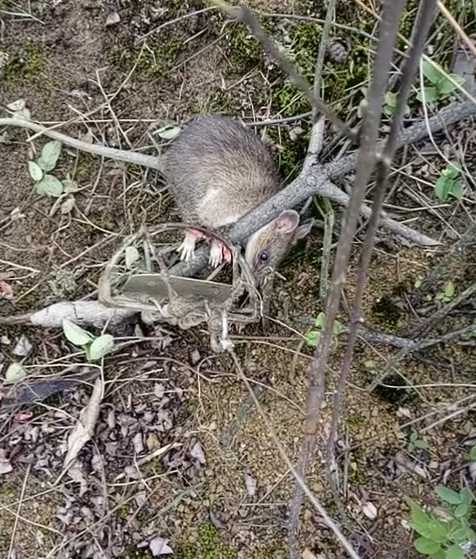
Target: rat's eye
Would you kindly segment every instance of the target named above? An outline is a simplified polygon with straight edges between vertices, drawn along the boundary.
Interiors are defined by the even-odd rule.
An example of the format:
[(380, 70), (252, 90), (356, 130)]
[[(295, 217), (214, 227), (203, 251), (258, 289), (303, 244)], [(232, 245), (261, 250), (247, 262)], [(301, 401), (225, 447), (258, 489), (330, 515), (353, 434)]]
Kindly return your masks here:
[(269, 255), (268, 251), (264, 250), (259, 253), (259, 260), (262, 264), (263, 263), (267, 262), (269, 258)]

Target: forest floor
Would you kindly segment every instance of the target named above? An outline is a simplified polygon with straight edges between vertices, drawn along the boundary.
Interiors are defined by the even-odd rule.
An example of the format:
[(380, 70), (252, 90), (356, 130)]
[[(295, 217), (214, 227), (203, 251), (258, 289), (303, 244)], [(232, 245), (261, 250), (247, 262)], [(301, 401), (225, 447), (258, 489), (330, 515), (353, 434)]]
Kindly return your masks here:
[[(294, 482), (230, 357), (211, 353), (207, 334), (200, 328), (183, 331), (170, 327), (150, 332), (135, 324), (122, 335), (134, 343), (104, 359), (105, 391), (93, 438), (81, 451), (74, 469), (62, 475), (68, 438), (91, 395), (90, 373), (98, 372), (58, 329), (0, 325), (0, 373), (5, 374), (12, 361), (21, 361), (28, 380), (51, 379), (72, 372), (86, 379), (79, 386), (21, 410), (1, 409), (9, 387), (0, 385), (0, 556), (19, 559), (65, 557), (151, 557), (164, 540), (178, 559), (287, 558), (286, 520)], [(168, 124), (179, 126), (196, 114), (221, 113), (239, 117), (272, 145), (284, 182), (295, 176), (303, 159), (310, 129), (310, 116), (273, 125), (265, 122), (309, 112), (310, 108), (239, 24), (227, 20), (200, 1), (61, 0), (53, 2), (0, 0), (0, 111), (23, 99), (32, 119), (70, 134), (130, 150), (166, 149), (167, 139), (156, 132)], [(415, 558), (407, 497), (426, 505), (436, 505), (435, 487), (440, 483), (459, 490), (468, 479), (469, 450), (475, 445), (476, 353), (474, 338), (457, 338), (408, 355), (392, 365), (399, 349), (364, 337), (359, 340), (347, 393), (338, 454), (345, 519), (338, 516), (345, 532), (362, 558)], [(0, 129), (0, 317), (30, 312), (62, 300), (76, 300), (96, 293), (99, 275), (125, 236), (146, 225), (177, 220), (173, 204), (158, 173), (63, 148), (54, 174), (63, 181), (69, 176), (77, 188), (58, 199), (38, 194), (29, 173), (28, 160), (38, 157), (46, 140), (22, 129)], [(403, 222), (441, 241), (443, 249), (418, 249), (382, 231), (371, 264), (364, 309), (367, 328), (395, 337), (408, 335), (423, 306), (427, 317), (476, 282), (476, 261), (473, 253), (422, 301), (417, 290), (476, 219), (476, 135), (472, 121), (463, 121), (433, 138), (401, 150), (396, 158), (386, 210)], [(243, 369), (291, 461), (298, 456), (306, 402), (308, 369), (313, 350), (304, 339), (323, 307), (319, 289), (323, 231), (318, 227), (285, 261), (275, 288), (268, 331), (255, 324), (231, 335)], [(340, 2), (333, 33), (334, 49), (347, 51), (346, 61), (327, 60), (324, 73), (325, 96), (348, 122), (356, 124), (372, 54), (365, 33), (376, 35), (376, 18), (350, 0)], [(294, 55), (304, 72), (312, 76), (323, 16), (310, 1), (262, 0), (250, 3), (261, 11), (264, 24)], [(325, 446), (334, 386), (346, 336), (336, 337), (316, 458), (307, 481), (333, 518), (340, 514), (326, 477)], [(346, 556), (309, 502), (305, 502), (300, 537), (304, 559)], [(442, 201), (435, 194), (435, 183), (447, 165), (441, 155), (464, 166), (459, 179), (464, 197)], [(475, 300), (466, 301), (433, 327), (430, 336), (439, 337), (464, 327), (476, 313)], [(455, 39), (438, 31), (432, 38), (435, 59), (448, 69)], [(328, 125), (322, 161), (332, 160), (347, 146)], [(352, 300), (362, 232), (358, 232), (344, 300)], [(416, 92), (412, 96), (408, 121), (423, 118)], [(389, 375), (371, 392), (368, 386), (386, 371)], [(339, 318), (344, 325), (348, 319), (346, 303)], [(341, 208), (334, 207), (336, 222), (340, 224)], [(344, 179), (339, 186), (348, 190), (352, 180)], [(408, 36), (408, 21), (403, 21), (402, 32)]]

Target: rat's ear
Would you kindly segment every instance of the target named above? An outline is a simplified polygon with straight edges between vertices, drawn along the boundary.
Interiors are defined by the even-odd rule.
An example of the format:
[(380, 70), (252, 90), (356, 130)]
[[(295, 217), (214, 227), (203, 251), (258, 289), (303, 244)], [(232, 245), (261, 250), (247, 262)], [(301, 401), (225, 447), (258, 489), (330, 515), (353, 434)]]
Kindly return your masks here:
[(312, 218), (311, 220), (297, 227), (295, 234), (295, 241), (297, 241), (306, 237), (311, 231), (314, 224), (314, 220)]
[(292, 210), (285, 210), (277, 217), (274, 224), (277, 231), (282, 234), (289, 234), (296, 230), (298, 226), (299, 222), (299, 215), (296, 211)]

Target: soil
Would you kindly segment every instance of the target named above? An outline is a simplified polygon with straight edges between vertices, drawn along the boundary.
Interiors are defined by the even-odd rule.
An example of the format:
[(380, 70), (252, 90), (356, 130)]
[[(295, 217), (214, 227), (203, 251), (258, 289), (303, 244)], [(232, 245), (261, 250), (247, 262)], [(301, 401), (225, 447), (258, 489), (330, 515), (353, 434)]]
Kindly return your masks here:
[[(287, 558), (287, 514), (295, 484), (230, 356), (213, 354), (204, 328), (149, 327), (133, 323), (116, 336), (116, 343), (129, 342), (98, 366), (89, 365), (84, 353), (67, 341), (60, 329), (0, 325), (0, 372), (4, 375), (12, 361), (21, 361), (31, 382), (73, 374), (78, 381), (73, 388), (21, 409), (0, 409), (0, 557), (23, 559), (34, 557), (153, 557), (153, 546), (165, 539), (177, 558)], [(34, 120), (76, 136), (88, 136), (112, 146), (155, 153), (169, 142), (156, 132), (169, 123), (179, 125), (199, 113), (218, 112), (237, 116), (249, 123), (287, 116), (289, 107), (285, 80), (237, 24), (228, 22), (201, 2), (107, 0), (0, 2), (0, 110), (23, 98)], [(341, 527), (362, 558), (416, 558), (407, 497), (429, 506), (436, 506), (435, 486), (445, 484), (456, 490), (475, 483), (468, 470), (468, 453), (476, 438), (474, 405), (476, 358), (474, 337), (456, 337), (389, 363), (399, 354), (394, 345), (362, 336), (358, 342), (337, 443), (340, 505), (330, 487), (325, 449), (345, 334), (335, 337), (315, 457), (306, 479), (310, 488)], [(38, 194), (28, 171), (28, 160), (37, 158), (47, 140), (20, 129), (0, 130), (0, 317), (38, 310), (56, 302), (95, 296), (102, 269), (125, 237), (145, 223), (151, 225), (178, 219), (160, 174), (64, 149), (52, 173), (63, 181), (70, 177), (77, 189), (59, 199)], [(434, 139), (446, 158), (464, 160), (464, 198), (443, 203), (435, 199), (433, 185), (446, 165), (433, 145), (425, 141), (398, 154), (386, 209), (411, 226), (442, 241), (443, 250), (426, 250), (408, 245), (381, 231), (371, 264), (364, 302), (365, 327), (398, 340), (452, 299), (448, 278), (419, 294), (418, 287), (475, 220), (476, 139), (473, 122), (464, 121)], [(313, 349), (302, 341), (323, 308), (319, 295), (322, 231), (318, 228), (285, 262), (275, 286), (270, 324), (266, 331), (259, 324), (232, 331), (237, 358), (276, 435), (292, 462), (298, 458), (306, 407), (307, 377)], [(311, 504), (305, 501), (299, 538), (304, 559), (342, 558), (346, 555)], [(309, 133), (309, 119), (256, 128), (274, 147), (284, 178), (302, 158), (299, 135)], [(63, 472), (69, 437), (89, 400), (98, 370), (104, 380), (104, 394), (94, 432), (71, 470)], [(319, 16), (311, 1), (260, 0), (250, 4), (263, 12), (288, 15), (265, 20), (282, 37), (304, 24), (292, 16)], [(475, 299), (464, 302), (431, 328), (428, 337), (442, 336), (474, 323)], [(452, 279), (457, 295), (476, 282), (475, 250), (456, 262)], [(346, 325), (355, 285), (362, 234), (356, 237), (340, 321)], [(341, 114), (354, 118), (362, 95), (356, 78), (336, 105)], [(336, 21), (356, 26), (349, 18), (355, 4), (344, 1)], [(345, 143), (341, 138), (325, 148), (327, 159), (336, 156)], [(32, 347), (26, 356), (19, 354), (17, 344), (24, 337)], [(327, 63), (328, 78), (342, 75), (342, 68)], [(357, 33), (349, 39), (340, 30), (342, 43), (363, 40)], [(9, 395), (10, 386), (0, 386), (0, 399)], [(368, 385), (386, 374), (375, 392)], [(363, 30), (376, 23), (361, 17)], [(412, 103), (412, 119), (422, 114)], [(340, 223), (341, 209), (335, 208), (336, 223)]]

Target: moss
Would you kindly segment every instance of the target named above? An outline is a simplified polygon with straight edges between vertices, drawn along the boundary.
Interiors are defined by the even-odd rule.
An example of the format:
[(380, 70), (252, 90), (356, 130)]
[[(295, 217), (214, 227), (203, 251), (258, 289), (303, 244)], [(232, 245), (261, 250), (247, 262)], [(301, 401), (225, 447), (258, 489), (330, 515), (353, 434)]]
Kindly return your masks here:
[(297, 176), (306, 153), (309, 140), (309, 132), (304, 134), (292, 141), (286, 133), (279, 135), (279, 130), (275, 128), (270, 128), (267, 133), (270, 139), (275, 143), (280, 143), (281, 147), (278, 157), (278, 162), (281, 175), (286, 182), (287, 182)]
[(198, 529), (198, 537), (196, 541), (182, 547), (178, 552), (177, 557), (180, 559), (236, 559), (237, 555), (237, 551), (230, 546), (224, 544), (218, 531), (212, 524), (207, 523), (201, 525)]
[(6, 82), (15, 83), (19, 81), (33, 81), (41, 77), (46, 65), (46, 56), (43, 47), (29, 40), (22, 49), (15, 54), (5, 67), (4, 74), (4, 78)]
[(244, 73), (256, 65), (261, 63), (264, 58), (262, 48), (258, 41), (250, 34), (245, 26), (241, 24), (235, 24), (229, 28), (226, 38), (228, 46), (227, 51), (233, 71), (237, 73)]
[(109, 56), (111, 65), (116, 67), (125, 71), (129, 71), (132, 66), (136, 64), (135, 76), (139, 79), (163, 78), (177, 61), (177, 57), (181, 53), (183, 46), (183, 42), (180, 38), (172, 37), (168, 39), (161, 38), (150, 43), (149, 48), (145, 49), (141, 53), (140, 48), (130, 45), (118, 44), (113, 47)]

